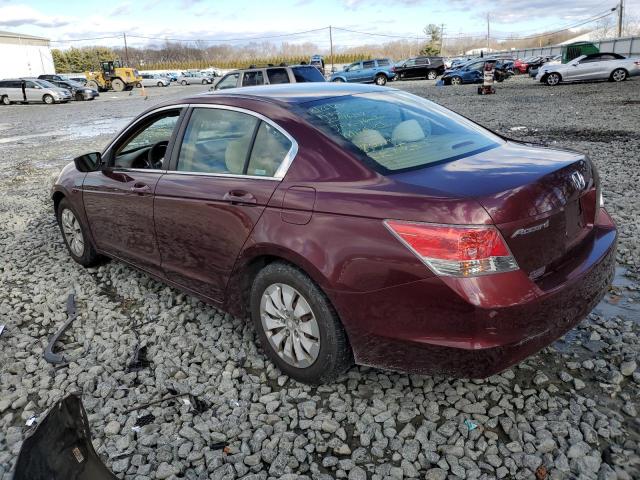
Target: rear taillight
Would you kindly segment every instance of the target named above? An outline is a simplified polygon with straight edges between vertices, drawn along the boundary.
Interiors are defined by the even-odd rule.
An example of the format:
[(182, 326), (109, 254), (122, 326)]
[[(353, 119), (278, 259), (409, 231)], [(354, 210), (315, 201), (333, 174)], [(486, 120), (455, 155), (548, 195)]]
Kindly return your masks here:
[(500, 233), (494, 226), (467, 226), (445, 225), (409, 222), (393, 220), (385, 220), (385, 224), (388, 229), (435, 273), (444, 276), (469, 277), (516, 270), (519, 268)]

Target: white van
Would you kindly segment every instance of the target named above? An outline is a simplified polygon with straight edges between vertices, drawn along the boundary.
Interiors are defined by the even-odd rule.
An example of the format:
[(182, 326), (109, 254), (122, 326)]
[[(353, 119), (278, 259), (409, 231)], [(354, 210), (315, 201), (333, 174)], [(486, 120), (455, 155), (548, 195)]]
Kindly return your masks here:
[[(45, 80), (29, 78), (19, 78), (17, 79), (10, 79), (0, 80), (0, 103), (7, 105), (16, 102), (24, 103), (26, 98), (26, 103), (44, 103), (48, 104), (59, 103), (65, 103), (71, 100), (71, 94), (66, 90), (58, 87)], [(22, 89), (24, 82), (24, 91)]]

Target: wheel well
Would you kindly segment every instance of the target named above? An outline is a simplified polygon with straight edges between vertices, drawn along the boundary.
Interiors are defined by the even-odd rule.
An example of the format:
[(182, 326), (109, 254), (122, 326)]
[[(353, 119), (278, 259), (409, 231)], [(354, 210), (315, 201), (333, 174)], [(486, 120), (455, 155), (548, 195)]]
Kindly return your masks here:
[(625, 72), (626, 76), (629, 76), (629, 73), (627, 69), (623, 67), (620, 67), (616, 68), (612, 71), (610, 76), (612, 76), (614, 71), (619, 70), (623, 70)]
[(58, 207), (60, 203), (65, 196), (62, 192), (57, 191), (56, 193), (55, 191), (52, 197), (54, 204), (54, 212), (57, 214)]

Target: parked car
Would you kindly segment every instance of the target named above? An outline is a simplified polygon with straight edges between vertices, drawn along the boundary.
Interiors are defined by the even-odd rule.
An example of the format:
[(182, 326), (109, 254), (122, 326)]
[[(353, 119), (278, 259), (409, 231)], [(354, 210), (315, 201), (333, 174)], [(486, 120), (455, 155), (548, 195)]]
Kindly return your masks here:
[(640, 58), (627, 58), (615, 53), (600, 53), (583, 55), (574, 59), (568, 64), (553, 64), (545, 65), (539, 69), (536, 80), (551, 86), (567, 82), (598, 80), (607, 80), (617, 82), (621, 82), (632, 76), (640, 75)]
[[(480, 60), (472, 61), (455, 68), (450, 69), (445, 71), (440, 80), (441, 84), (446, 85), (456, 85), (482, 83), (484, 78), (484, 68), (485, 62), (489, 60), (482, 59)], [(496, 81), (501, 82), (508, 78), (513, 73), (509, 68), (509, 61), (496, 60), (494, 75)]]
[(202, 84), (204, 85), (213, 83), (213, 80), (209, 77), (203, 75), (198, 72), (183, 72), (183, 74), (178, 77), (176, 81), (184, 86), (188, 85), (197, 84)]
[(466, 56), (468, 57), (457, 57), (450, 60), (450, 67), (448, 68), (453, 69), (459, 67), (473, 60), (474, 60), (478, 59), (476, 57), (472, 57)]
[(230, 72), (221, 78), (215, 85), (213, 89), (218, 90), (241, 87), (280, 84), (293, 83), (326, 82), (325, 78), (315, 66), (307, 65), (294, 65), (292, 66), (277, 66), (255, 67)]
[(329, 81), (338, 82), (376, 83), (381, 86), (386, 84), (388, 80), (393, 80), (396, 75), (394, 71), (392, 62), (388, 59), (374, 59), (355, 62), (346, 67), (341, 71), (335, 72), (330, 76)]
[(284, 373), (302, 382), (327, 382), (355, 363), (425, 374), (438, 372), (467, 377), (485, 377), (513, 365), (557, 339), (583, 319), (604, 295), (613, 276), (617, 235), (615, 225), (603, 207), (596, 168), (585, 154), (507, 140), (428, 100), (398, 90), (362, 85), (338, 85), (319, 82), (222, 91), (163, 103), (142, 113), (100, 153), (83, 154), (63, 169), (52, 190), (55, 214), (71, 258), (89, 268), (103, 255), (119, 259), (235, 315), (250, 316), (265, 352)]
[(99, 91), (86, 87), (82, 84), (79, 83), (72, 80), (49, 80), (49, 82), (58, 87), (64, 89), (68, 90), (71, 94), (72, 98), (77, 101), (86, 101), (93, 100), (99, 96)]
[(557, 64), (561, 63), (561, 55), (557, 55), (553, 56), (549, 56), (545, 57), (543, 62), (536, 65), (530, 66), (528, 71), (530, 77), (535, 78), (540, 68), (545, 65)]
[(74, 81), (86, 87), (87, 81), (86, 77), (79, 77), (73, 76), (75, 77), (69, 77), (69, 80)]
[(441, 57), (418, 56), (396, 63), (393, 69), (396, 75), (395, 79), (412, 79), (421, 78), (433, 80), (444, 73), (445, 69), (443, 58)]
[(65, 103), (71, 100), (71, 95), (68, 90), (60, 88), (52, 84), (45, 80), (32, 78), (19, 78), (15, 79), (10, 79), (0, 80), (0, 103), (7, 105), (14, 103), (38, 103), (42, 102), (47, 104), (60, 103)]
[(166, 87), (170, 85), (171, 81), (166, 77), (159, 75), (160, 74), (141, 73), (142, 80), (136, 84), (136, 87), (141, 88), (142, 86), (147, 87), (151, 87), (155, 86), (162, 87)]
[(165, 73), (161, 75), (169, 79), (171, 83), (172, 82), (176, 82), (178, 78), (178, 73), (176, 72), (165, 72)]

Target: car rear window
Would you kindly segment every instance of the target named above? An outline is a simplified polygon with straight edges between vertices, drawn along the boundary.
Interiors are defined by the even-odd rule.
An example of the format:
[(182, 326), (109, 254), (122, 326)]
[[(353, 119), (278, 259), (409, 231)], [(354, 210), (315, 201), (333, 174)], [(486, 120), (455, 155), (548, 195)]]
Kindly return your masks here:
[(384, 92), (330, 98), (302, 104), (310, 121), (339, 143), (355, 153), (368, 165), (383, 175), (407, 171), (470, 156), (496, 147), (503, 142), (499, 137), (458, 115), (422, 98), (403, 92)]
[(382, 59), (384, 60), (378, 60), (377, 62), (379, 67), (385, 66), (389, 66), (390, 65), (390, 61), (386, 59)]
[(272, 68), (267, 70), (267, 74), (270, 84), (281, 84), (290, 83), (289, 78), (287, 72), (285, 68)]
[(292, 71), (294, 75), (296, 82), (324, 82), (325, 78), (316, 67), (310, 67), (292, 67)]

